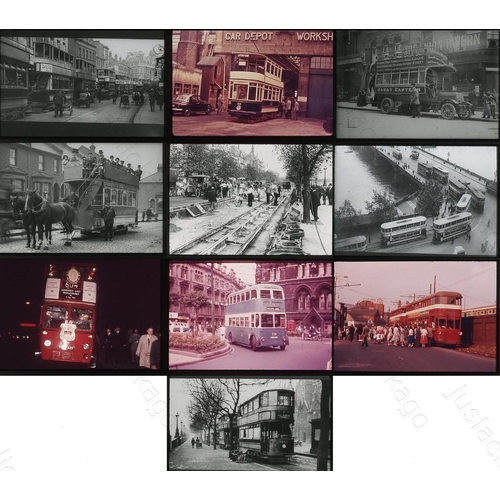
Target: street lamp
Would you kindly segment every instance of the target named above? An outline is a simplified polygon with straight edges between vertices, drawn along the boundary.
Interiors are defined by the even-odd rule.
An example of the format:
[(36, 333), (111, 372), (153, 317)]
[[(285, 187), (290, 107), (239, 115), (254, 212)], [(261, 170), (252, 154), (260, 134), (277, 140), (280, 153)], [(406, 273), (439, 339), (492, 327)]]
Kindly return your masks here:
[(183, 422), (181, 419), (181, 432), (180, 434), (182, 440), (183, 434)]
[(175, 438), (178, 438), (179, 437), (178, 420), (179, 415), (177, 412), (175, 416), (176, 418), (176, 425)]

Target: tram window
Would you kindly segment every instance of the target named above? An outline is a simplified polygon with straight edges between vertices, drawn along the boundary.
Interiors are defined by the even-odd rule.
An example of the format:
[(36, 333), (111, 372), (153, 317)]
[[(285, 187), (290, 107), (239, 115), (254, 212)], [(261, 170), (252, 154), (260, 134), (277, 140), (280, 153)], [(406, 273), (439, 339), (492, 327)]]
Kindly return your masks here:
[(384, 73), (383, 76), (383, 84), (390, 84), (391, 82), (391, 73)]
[(133, 206), (135, 207), (137, 206), (136, 199), (136, 193), (134, 193), (132, 194), (133, 200)]
[(383, 75), (381, 74), (377, 74), (376, 77), (376, 85), (381, 85), (383, 81)]
[(450, 329), (454, 327), (454, 320), (447, 320), (447, 328), (451, 328)]
[(248, 290), (245, 294), (245, 299), (246, 301), (250, 300), (250, 293)]
[(283, 299), (283, 294), (281, 290), (273, 290), (273, 299)]
[(238, 94), (237, 98), (240, 99), (246, 99), (247, 97), (247, 85), (239, 85), (238, 88)]
[(400, 76), (400, 74), (398, 73), (392, 73), (391, 79), (391, 83), (394, 84), (399, 84)]
[(271, 314), (262, 314), (262, 327), (273, 327), (273, 315)]
[(112, 189), (111, 192), (111, 203), (114, 204), (112, 203), (116, 204), (117, 202), (117, 191), (116, 189)]
[(118, 190), (117, 193), (117, 203), (118, 205), (122, 205), (123, 203), (123, 194), (122, 190)]
[(418, 82), (421, 83), (425, 83), (425, 70), (420, 70), (418, 73)]
[(438, 321), (438, 326), (442, 327), (443, 328), (447, 327), (446, 326), (446, 320), (443, 318), (439, 318)]
[(256, 100), (257, 89), (256, 84), (250, 84), (248, 98), (248, 100)]
[(410, 74), (410, 81), (418, 82), (418, 71), (411, 71)]
[(271, 297), (271, 291), (269, 290), (260, 290), (260, 298), (263, 299), (270, 299)]
[(277, 403), (277, 398), (278, 394), (277, 391), (269, 391), (269, 405), (276, 405)]
[(408, 74), (408, 72), (406, 71), (402, 72), (401, 73), (401, 78), (400, 82), (401, 84), (405, 84), (409, 83)]
[(254, 289), (250, 291), (250, 299), (252, 300), (257, 298), (257, 290)]
[(456, 319), (458, 320), (455, 320), (455, 324), (454, 328), (456, 329), (460, 329), (460, 319)]
[(290, 406), (290, 399), (289, 395), (285, 394), (279, 394), (278, 399), (278, 405), (289, 406)]
[(261, 407), (264, 406), (268, 406), (268, 397), (269, 393), (267, 392), (265, 392), (261, 394)]
[(111, 194), (110, 195), (110, 190), (109, 188), (105, 188), (104, 193), (104, 204), (106, 204), (110, 202), (110, 198)]

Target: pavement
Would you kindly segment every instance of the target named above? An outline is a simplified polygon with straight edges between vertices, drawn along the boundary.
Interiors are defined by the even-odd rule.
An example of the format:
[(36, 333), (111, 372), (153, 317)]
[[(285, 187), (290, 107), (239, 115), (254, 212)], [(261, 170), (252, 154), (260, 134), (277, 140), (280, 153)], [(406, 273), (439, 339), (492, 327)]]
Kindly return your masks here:
[(133, 124), (150, 124), (163, 125), (165, 122), (165, 106), (161, 111), (157, 105), (155, 107), (155, 111), (151, 111), (150, 106), (148, 101), (139, 109), (133, 120)]
[(320, 205), (318, 208), (318, 222), (313, 220), (309, 223), (301, 223), (300, 228), (304, 230), (304, 236), (302, 242), (302, 248), (307, 254), (314, 255), (333, 255), (333, 205)]
[[(352, 109), (367, 111), (371, 111), (381, 113), (380, 109), (379, 109), (370, 105), (359, 107), (356, 102), (351, 102), (341, 101), (336, 104), (337, 108)], [(470, 117), (470, 120), (480, 121), (487, 122), (494, 121), (498, 121), (498, 115), (495, 119), (487, 118), (482, 118), (482, 108), (475, 108), (475, 114)], [(436, 118), (441, 118), (440, 113), (435, 113), (427, 112), (422, 116)]]

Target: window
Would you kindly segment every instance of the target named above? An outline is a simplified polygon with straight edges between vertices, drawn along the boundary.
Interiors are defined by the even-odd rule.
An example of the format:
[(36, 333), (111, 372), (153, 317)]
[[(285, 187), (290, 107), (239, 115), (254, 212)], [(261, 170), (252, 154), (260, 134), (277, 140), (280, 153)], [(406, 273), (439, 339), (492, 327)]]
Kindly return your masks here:
[(77, 325), (77, 330), (84, 330), (88, 331), (92, 330), (93, 318), (93, 312), (91, 309), (81, 308), (73, 308), (71, 314), (71, 319), (73, 323)]
[(283, 299), (283, 294), (281, 290), (273, 290), (273, 299)]
[(245, 299), (246, 301), (250, 300), (250, 291), (247, 291), (245, 294)]
[(273, 315), (271, 314), (262, 314), (262, 327), (272, 327), (274, 326), (273, 321)]
[(271, 291), (269, 290), (260, 290), (260, 298), (263, 299), (270, 299), (271, 297)]
[(265, 392), (261, 394), (261, 406), (268, 406), (269, 394), (268, 392)]
[(13, 148), (10, 148), (9, 153), (9, 165), (14, 166), (18, 165), (17, 164), (17, 150)]
[(254, 289), (250, 291), (250, 299), (252, 300), (257, 298), (257, 290)]
[(59, 172), (59, 169), (58, 160), (56, 157), (54, 160), (53, 158), (54, 172), (56, 174), (60, 173)]
[(61, 324), (65, 323), (68, 317), (68, 308), (64, 306), (54, 306), (48, 305), (46, 308), (44, 323), (44, 328), (60, 328)]
[(44, 169), (44, 159), (43, 155), (38, 155), (38, 169), (39, 171), (43, 171)]

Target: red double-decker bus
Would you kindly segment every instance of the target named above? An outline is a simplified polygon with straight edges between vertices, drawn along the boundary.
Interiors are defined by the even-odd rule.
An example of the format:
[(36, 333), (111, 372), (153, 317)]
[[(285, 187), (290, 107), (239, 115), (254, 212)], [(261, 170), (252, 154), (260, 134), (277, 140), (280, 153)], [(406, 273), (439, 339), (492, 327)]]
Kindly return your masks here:
[(36, 353), (36, 357), (44, 361), (75, 363), (94, 368), (96, 364), (96, 339), (97, 271), (93, 264), (77, 264), (57, 261), (47, 265), (45, 280), (45, 289), (40, 318), (40, 351)]

